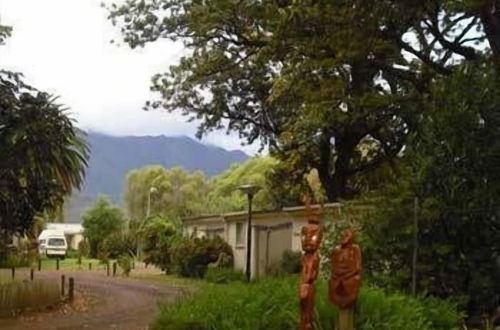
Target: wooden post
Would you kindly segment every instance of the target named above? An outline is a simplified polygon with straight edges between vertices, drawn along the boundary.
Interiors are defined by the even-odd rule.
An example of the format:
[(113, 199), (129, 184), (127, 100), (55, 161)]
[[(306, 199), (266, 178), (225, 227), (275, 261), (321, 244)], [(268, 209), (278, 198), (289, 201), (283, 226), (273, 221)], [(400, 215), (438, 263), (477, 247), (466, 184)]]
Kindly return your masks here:
[(65, 294), (65, 275), (61, 275), (61, 295), (64, 296)]
[(13, 280), (15, 277), (15, 267), (11, 267), (11, 274)]
[(40, 259), (38, 259), (38, 271), (41, 271), (42, 267), (42, 260)]
[(338, 314), (338, 329), (341, 330), (354, 330), (354, 316), (353, 309), (351, 308), (349, 309), (339, 309)]
[(414, 207), (413, 240), (412, 266), (411, 283), (411, 292), (414, 297), (416, 295), (417, 275), (417, 268), (418, 246), (418, 233), (419, 229), (418, 220), (418, 197), (414, 197)]
[(132, 261), (131, 269), (135, 269), (135, 261)]
[(93, 263), (89, 262), (89, 267), (88, 265), (90, 272), (92, 269), (92, 264)]
[(57, 258), (56, 261), (56, 270), (59, 270), (60, 269), (59, 258)]
[(108, 276), (109, 278), (110, 274), (110, 266), (108, 261), (106, 264), (107, 277)]
[(30, 270), (30, 280), (33, 281), (34, 279), (34, 270), (32, 267)]
[(113, 277), (115, 277), (116, 276), (117, 266), (116, 262), (114, 262), (113, 265)]
[(70, 277), (69, 280), (69, 290), (68, 295), (69, 301), (73, 301), (74, 297), (74, 278)]

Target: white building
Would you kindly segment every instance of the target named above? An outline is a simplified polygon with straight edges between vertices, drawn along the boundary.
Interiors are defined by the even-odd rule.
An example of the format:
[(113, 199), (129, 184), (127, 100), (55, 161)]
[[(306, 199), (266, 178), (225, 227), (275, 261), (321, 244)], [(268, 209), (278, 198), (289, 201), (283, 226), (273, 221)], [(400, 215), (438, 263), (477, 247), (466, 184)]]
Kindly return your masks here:
[(80, 224), (56, 223), (47, 223), (46, 229), (53, 230), (58, 230), (62, 231), (65, 235), (67, 242), (69, 248), (74, 249), (78, 249), (78, 245), (83, 239), (83, 233), (84, 229), (82, 225)]

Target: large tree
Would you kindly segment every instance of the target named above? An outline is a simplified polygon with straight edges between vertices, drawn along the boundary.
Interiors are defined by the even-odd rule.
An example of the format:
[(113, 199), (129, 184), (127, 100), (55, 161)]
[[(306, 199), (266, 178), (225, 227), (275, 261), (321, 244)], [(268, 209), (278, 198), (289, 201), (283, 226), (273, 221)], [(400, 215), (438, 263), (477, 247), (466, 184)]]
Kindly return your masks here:
[[(312, 168), (316, 167), (329, 199), (348, 198), (360, 190), (355, 179), (394, 159), (404, 146), (407, 134), (412, 130), (423, 108), (422, 101), (428, 93), (428, 84), (435, 75), (449, 75), (457, 59), (479, 60), (489, 48), (496, 54), (495, 41), (499, 32), (495, 27), (497, 14), (494, 3), (490, 1), (292, 1), (242, 1), (132, 0), (123, 5), (110, 7), (110, 18), (121, 26), (125, 41), (133, 48), (163, 38), (184, 41), (187, 51), (179, 65), (171, 66), (167, 72), (155, 75), (152, 88), (162, 97), (149, 105), (183, 113), (193, 119), (201, 120), (199, 135), (224, 127), (237, 132), (250, 143), (259, 140), (282, 160), (289, 164), (289, 178), (298, 181)], [(492, 47), (480, 46), (473, 48), (475, 42), (481, 43), (487, 38)]]
[[(35, 216), (57, 209), (63, 202), (63, 198), (82, 185), (88, 154), (88, 150), (80, 132), (65, 112), (65, 108), (58, 104), (56, 98), (46, 93), (38, 91), (23, 82), (21, 74), (0, 70), (0, 233), (8, 236), (15, 233), (24, 234), (32, 227)], [(10, 35), (10, 28), (0, 26), (0, 44)]]
[(414, 217), (418, 217), (418, 253), (416, 273), (418, 291), (445, 297), (455, 297), (470, 314), (474, 316), (493, 312), (499, 303), (500, 289), (497, 282), (500, 271), (500, 217), (498, 201), (500, 197), (500, 176), (498, 170), (500, 159), (500, 94), (496, 88), (495, 69), (490, 65), (465, 65), (456, 69), (452, 76), (438, 80), (432, 87), (434, 96), (417, 132), (413, 134), (411, 146), (405, 151), (399, 175), (385, 178), (388, 183), (382, 191), (372, 192), (377, 198), (376, 203), (378, 212), (373, 216), (364, 220), (366, 225), (364, 235), (370, 238), (365, 243), (367, 274), (383, 281), (382, 285), (397, 284), (398, 289), (408, 290), (412, 271), (412, 255), (415, 248), (412, 236), (415, 234)]

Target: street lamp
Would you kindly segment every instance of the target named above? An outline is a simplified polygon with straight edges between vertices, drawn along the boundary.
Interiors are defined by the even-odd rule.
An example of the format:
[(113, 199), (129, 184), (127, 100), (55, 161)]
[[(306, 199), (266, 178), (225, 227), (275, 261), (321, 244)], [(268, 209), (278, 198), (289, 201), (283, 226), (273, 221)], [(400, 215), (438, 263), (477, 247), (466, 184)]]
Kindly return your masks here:
[(151, 207), (151, 194), (157, 192), (157, 188), (153, 186), (151, 186), (149, 190), (148, 195), (147, 206), (146, 219), (149, 219), (150, 215)]
[(248, 199), (248, 209), (247, 232), (247, 242), (246, 247), (247, 251), (246, 268), (246, 272), (245, 270), (247, 280), (249, 283), (251, 276), (251, 243), (252, 238), (251, 234), (252, 224), (252, 201), (254, 196), (261, 188), (260, 186), (247, 184), (248, 185), (242, 185), (236, 188), (243, 192), (247, 195)]

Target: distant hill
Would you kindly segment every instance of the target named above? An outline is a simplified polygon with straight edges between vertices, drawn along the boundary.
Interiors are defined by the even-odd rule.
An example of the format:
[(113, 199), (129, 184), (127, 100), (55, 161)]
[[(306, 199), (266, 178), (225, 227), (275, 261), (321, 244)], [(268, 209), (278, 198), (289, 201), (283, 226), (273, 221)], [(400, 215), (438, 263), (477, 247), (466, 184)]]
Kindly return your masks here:
[(80, 194), (74, 195), (66, 206), (66, 222), (79, 222), (81, 212), (90, 205), (98, 195), (104, 194), (109, 196), (114, 202), (121, 203), (125, 177), (129, 171), (147, 165), (161, 165), (167, 168), (180, 166), (189, 171), (201, 170), (209, 177), (219, 174), (228, 168), (231, 164), (244, 162), (249, 156), (241, 151), (229, 151), (219, 147), (204, 144), (185, 136), (176, 137), (158, 136), (131, 136), (119, 137), (90, 132), (87, 136), (87, 140), (90, 146), (91, 154), (86, 176), (86, 183)]

